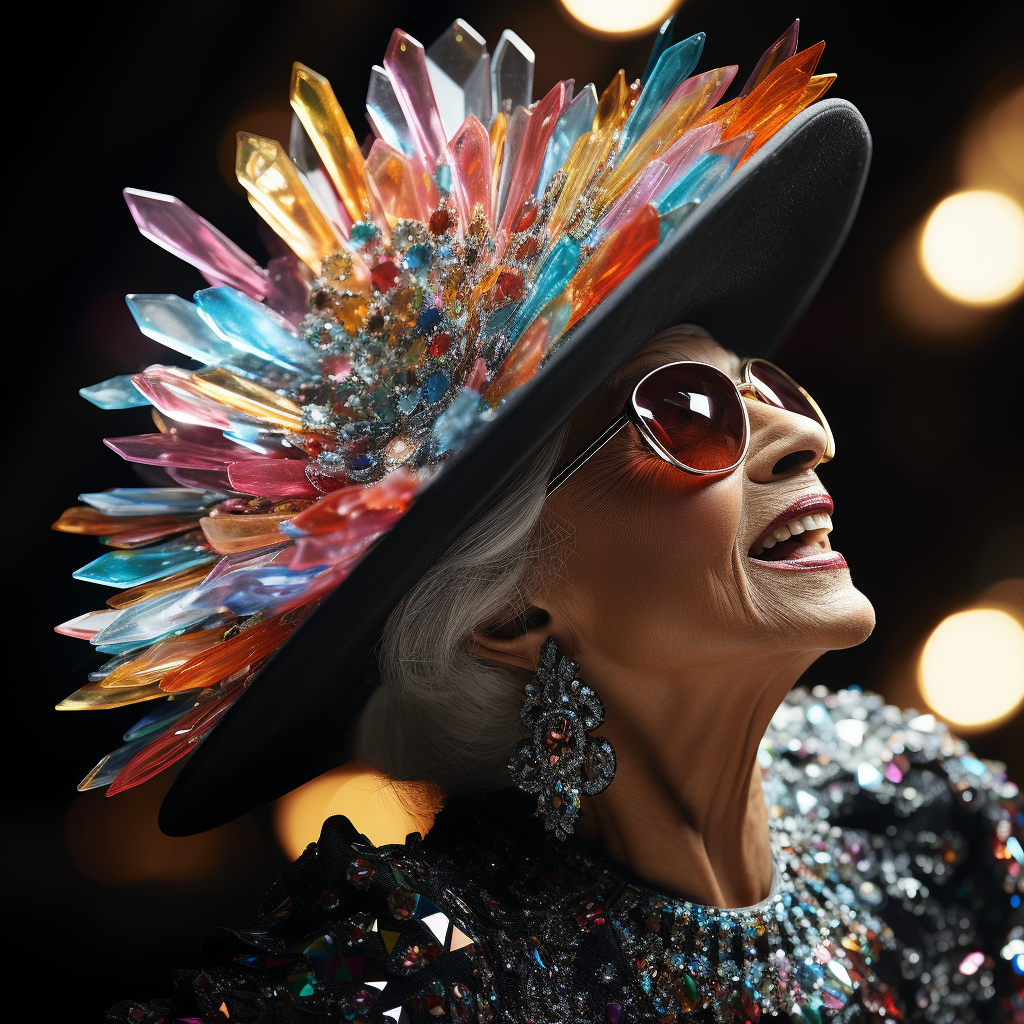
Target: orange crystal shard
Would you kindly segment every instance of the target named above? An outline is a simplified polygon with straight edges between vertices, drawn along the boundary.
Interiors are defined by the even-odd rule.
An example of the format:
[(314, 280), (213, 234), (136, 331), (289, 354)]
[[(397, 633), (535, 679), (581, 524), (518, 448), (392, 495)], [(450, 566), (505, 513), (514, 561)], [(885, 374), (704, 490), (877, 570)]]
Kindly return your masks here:
[(498, 191), (502, 161), (507, 133), (507, 117), (502, 111), (495, 116), (490, 128), (489, 139), (492, 181), (492, 195), (496, 195)]
[(108, 516), (89, 506), (80, 506), (67, 509), (51, 527), (57, 531), (104, 537), (112, 537), (122, 534), (143, 529), (180, 526), (184, 529), (193, 528), (198, 517), (182, 517), (170, 515), (140, 516)]
[(260, 215), (314, 273), (319, 273), (322, 260), (328, 255), (348, 248), (315, 203), (302, 181), (295, 166), (280, 144), (273, 140), (239, 131), (237, 138), (235, 170), (238, 180), (249, 194), (250, 203)]
[(252, 418), (286, 431), (299, 431), (302, 426), (302, 410), (291, 400), (225, 369), (214, 367), (192, 375), (191, 382), (200, 393), (220, 404), (236, 410)]
[(492, 407), (497, 405), (506, 395), (532, 378), (536, 372), (546, 347), (549, 323), (546, 317), (538, 317), (526, 331), (503, 362), (496, 375), (483, 391), (482, 396)]
[(158, 686), (165, 692), (172, 692), (209, 687), (223, 680), (250, 673), (281, 645), (302, 617), (292, 612), (243, 629), (234, 636), (194, 656), (184, 664), (165, 675)]
[(421, 206), (416, 171), (409, 157), (396, 151), (380, 140), (375, 140), (365, 164), (364, 174), (371, 215), (386, 237), (390, 239), (390, 230), (402, 219), (426, 221), (429, 215)]
[(792, 56), (781, 64), (756, 88), (738, 102), (736, 111), (727, 126), (723, 126), (722, 142), (743, 133), (752, 133), (757, 138), (765, 133), (772, 134), (793, 115), (789, 111), (799, 99), (809, 82), (825, 45), (822, 41)]
[(210, 572), (210, 565), (204, 564), (174, 575), (162, 578), (113, 595), (105, 601), (108, 606), (115, 609), (122, 609), (143, 600), (195, 586), (202, 582)]
[(829, 89), (838, 76), (834, 73), (812, 77), (802, 91), (798, 98), (766, 125), (758, 128), (737, 166), (741, 166), (787, 122), (820, 97)]
[(569, 284), (574, 305), (566, 330), (577, 322), (633, 272), (647, 254), (659, 243), (660, 219), (655, 209), (647, 204), (603, 242)]
[(157, 682), (171, 671), (183, 665), (197, 655), (221, 642), (226, 629), (222, 626), (160, 641), (147, 648), (137, 657), (116, 669), (99, 682), (100, 688), (121, 688), (144, 685)]
[(230, 514), (207, 517), (200, 520), (200, 525), (211, 547), (220, 554), (231, 554), (286, 543), (289, 539), (278, 531), (278, 525), (293, 518), (294, 513), (288, 514)]
[(290, 103), (310, 138), (340, 196), (353, 223), (362, 219), (367, 199), (363, 178), (364, 161), (356, 138), (328, 80), (297, 61), (293, 66), (290, 93)]

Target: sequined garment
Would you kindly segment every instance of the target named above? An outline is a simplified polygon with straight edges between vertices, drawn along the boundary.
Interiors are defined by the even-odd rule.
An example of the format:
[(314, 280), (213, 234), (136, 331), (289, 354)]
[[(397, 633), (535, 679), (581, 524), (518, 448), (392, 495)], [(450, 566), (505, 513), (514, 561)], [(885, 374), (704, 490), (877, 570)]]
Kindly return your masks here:
[(556, 841), (529, 812), (533, 801), (512, 790), (444, 809), (426, 840), (376, 849), (340, 816), (326, 821), (320, 840), (284, 873), (266, 900), (259, 923), (250, 931), (215, 931), (203, 944), (200, 974), (179, 973), (171, 1004), (121, 1004), (110, 1012), (111, 1020), (170, 1024), (175, 1020), (409, 1022), (591, 1022), (858, 1021), (1002, 1022), (1024, 1017), (1024, 918), (1021, 914), (1023, 806), (1017, 788), (994, 763), (981, 761), (930, 716), (901, 712), (870, 693), (795, 690), (779, 709), (759, 751), (776, 869), (771, 895), (753, 908), (723, 910), (657, 894), (581, 840)]

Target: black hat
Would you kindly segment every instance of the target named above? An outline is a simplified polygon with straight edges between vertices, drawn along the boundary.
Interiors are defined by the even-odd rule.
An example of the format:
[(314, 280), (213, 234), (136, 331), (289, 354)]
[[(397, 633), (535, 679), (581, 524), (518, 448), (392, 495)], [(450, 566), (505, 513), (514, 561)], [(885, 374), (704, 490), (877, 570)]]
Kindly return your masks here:
[(373, 688), (368, 667), (385, 621), (398, 602), (469, 525), (501, 495), (523, 463), (619, 365), (666, 327), (689, 322), (707, 329), (722, 345), (750, 355), (766, 355), (778, 346), (815, 294), (845, 239), (861, 197), (871, 152), (870, 136), (862, 116), (849, 102), (837, 99), (814, 103), (793, 117), (702, 201), (688, 207), (686, 219), (668, 233), (662, 216), (662, 240), (636, 269), (553, 347), (536, 375), (505, 396), (495, 415), (487, 415), (421, 488), (410, 506), (293, 632), (188, 759), (163, 802), (159, 822), (166, 834), (186, 835), (212, 828), (266, 803), (349, 759), (353, 728)]

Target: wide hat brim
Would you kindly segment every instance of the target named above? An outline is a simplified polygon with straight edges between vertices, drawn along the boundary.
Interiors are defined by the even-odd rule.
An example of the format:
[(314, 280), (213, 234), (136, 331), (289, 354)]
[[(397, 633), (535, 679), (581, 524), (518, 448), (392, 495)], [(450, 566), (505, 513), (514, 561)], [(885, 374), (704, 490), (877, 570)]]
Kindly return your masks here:
[(724, 346), (752, 355), (766, 355), (777, 347), (813, 297), (843, 244), (858, 206), (870, 160), (871, 138), (860, 112), (845, 100), (830, 99), (806, 109), (783, 128), (677, 229), (624, 284), (596, 308), (535, 378), (511, 394), (497, 417), (422, 490), (409, 510), (288, 640), (186, 764), (162, 803), (158, 824), (170, 836), (206, 831), (271, 801), (349, 759), (353, 728), (372, 690), (366, 667), (387, 617), (402, 597), (501, 491), (528, 457), (614, 369), (666, 327), (687, 322), (702, 325)]

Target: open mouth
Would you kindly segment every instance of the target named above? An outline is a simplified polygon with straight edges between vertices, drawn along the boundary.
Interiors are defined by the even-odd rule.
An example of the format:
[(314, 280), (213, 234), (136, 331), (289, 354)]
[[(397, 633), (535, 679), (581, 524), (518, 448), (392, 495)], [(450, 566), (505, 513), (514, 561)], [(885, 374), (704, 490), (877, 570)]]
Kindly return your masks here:
[(776, 564), (781, 568), (809, 569), (846, 567), (846, 561), (840, 553), (832, 549), (829, 539), (833, 526), (831, 515), (834, 506), (827, 495), (813, 495), (801, 499), (774, 520), (749, 549), (748, 556), (758, 561)]

